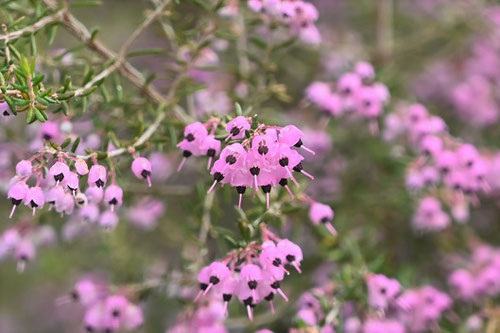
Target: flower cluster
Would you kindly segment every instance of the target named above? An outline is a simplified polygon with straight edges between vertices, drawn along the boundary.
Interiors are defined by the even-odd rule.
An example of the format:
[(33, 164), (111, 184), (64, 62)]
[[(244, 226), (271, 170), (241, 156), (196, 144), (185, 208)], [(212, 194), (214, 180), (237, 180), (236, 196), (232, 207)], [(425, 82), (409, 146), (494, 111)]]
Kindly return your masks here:
[[(349, 333), (385, 333), (422, 332), (432, 328), (436, 328), (439, 320), (444, 313), (451, 308), (452, 302), (449, 296), (431, 286), (425, 286), (413, 289), (408, 289), (403, 292), (400, 283), (396, 280), (381, 274), (369, 273), (365, 278), (367, 289), (367, 302), (369, 306), (366, 313), (358, 313), (363, 307), (357, 308), (353, 302), (349, 300), (343, 303), (343, 307), (340, 312), (344, 315), (343, 324), (343, 331)], [(336, 286), (328, 282), (302, 295), (298, 305), (297, 317), (303, 325), (315, 327), (321, 327), (321, 331), (332, 332), (334, 319), (329, 317), (334, 313), (339, 313), (337, 301), (332, 301), (336, 298), (335, 293)], [(360, 318), (365, 318), (363, 322)]]
[[(61, 148), (45, 147), (28, 159), (18, 162), (16, 166), (16, 175), (11, 184), (7, 195), (12, 204), (11, 219), (17, 207), (23, 204), (29, 207), (35, 216), (36, 210), (48, 206), (50, 210), (54, 209), (57, 213), (71, 215), (78, 207), (78, 217), (87, 222), (97, 223), (105, 229), (113, 229), (117, 224), (119, 219), (114, 210), (121, 206), (123, 201), (123, 189), (116, 184), (115, 172), (111, 171), (111, 183), (107, 187), (108, 179), (108, 171), (106, 167), (98, 163), (96, 155), (91, 155), (93, 165), (89, 168), (86, 160), (72, 153), (64, 152)], [(136, 156), (131, 165), (132, 171), (137, 178), (144, 179), (151, 185), (151, 164), (148, 159)], [(87, 177), (88, 188), (84, 189), (80, 185), (82, 177)], [(99, 207), (100, 202), (107, 208), (101, 213)], [(32, 178), (36, 179), (33, 187), (28, 185)]]
[(390, 96), (387, 87), (383, 84), (379, 82), (374, 82), (375, 76), (375, 72), (371, 64), (364, 62), (358, 62), (355, 66), (354, 71), (343, 74), (336, 82), (325, 82), (317, 81), (310, 84), (306, 90), (306, 98), (329, 116), (337, 117), (346, 114), (350, 114), (357, 118), (365, 119), (369, 121), (373, 133), (378, 130), (377, 119), (383, 112), (384, 107), (389, 101)]
[(245, 248), (230, 252), (224, 260), (214, 262), (202, 269), (198, 275), (198, 280), (200, 284), (200, 290), (195, 300), (197, 300), (210, 292), (218, 295), (224, 302), (224, 312), (226, 312), (229, 301), (235, 296), (246, 307), (249, 319), (253, 320), (253, 308), (264, 301), (268, 302), (273, 313), (274, 309), (273, 300), (276, 293), (280, 294), (287, 302), (289, 300), (279, 285), (285, 276), (290, 274), (288, 266), (292, 266), (300, 273), (300, 263), (303, 257), (301, 247), (286, 239), (280, 239), (263, 226), (261, 229), (264, 241), (261, 245), (253, 241)]
[(498, 122), (500, 116), (499, 109), (499, 104), (496, 91), (496, 83), (500, 77), (500, 72), (497, 68), (500, 63), (499, 51), (500, 47), (500, 22), (499, 17), (500, 9), (496, 4), (482, 9), (479, 14), (481, 21), (489, 27), (471, 36), (471, 42), (468, 46), (469, 51), (465, 53), (465, 57), (453, 57), (449, 59), (440, 59), (433, 63), (416, 81), (414, 85), (418, 95), (428, 101), (444, 102), (453, 107), (461, 118), (469, 124), (479, 127), (489, 126)]
[(425, 231), (439, 231), (444, 229), (450, 225), (450, 219), (447, 213), (443, 211), (442, 206), (440, 201), (434, 197), (428, 196), (420, 199), (417, 209), (413, 217), (412, 223), (415, 229)]
[(20, 272), (24, 271), (26, 264), (35, 259), (38, 247), (48, 245), (56, 241), (56, 237), (55, 232), (51, 226), (38, 226), (24, 222), (20, 222), (4, 231), (0, 236), (0, 261), (10, 255), (17, 261), (17, 270)]
[(397, 303), (401, 320), (411, 331), (418, 332), (427, 330), (437, 323), (437, 322), (446, 310), (450, 309), (452, 302), (451, 298), (446, 294), (431, 286), (424, 286), (416, 289), (410, 289), (406, 291), (397, 299)]
[(127, 298), (125, 294), (119, 293), (110, 293), (109, 286), (95, 278), (91, 277), (85, 277), (76, 282), (72, 292), (67, 296), (60, 298), (57, 302), (61, 305), (67, 303), (73, 302), (78, 304), (85, 308), (85, 312), (83, 320), (83, 325), (87, 332), (101, 332), (134, 331), (140, 328), (143, 324), (144, 319), (142, 309)]
[(467, 221), (469, 204), (478, 203), (478, 193), (489, 193), (490, 187), (486, 179), (490, 166), (489, 158), (486, 154), (482, 154), (475, 146), (461, 141), (449, 135), (446, 124), (440, 117), (431, 115), (423, 105), (415, 104), (399, 108), (396, 112), (387, 115), (384, 136), (385, 140), (393, 140), (403, 135), (419, 156), (408, 168), (406, 184), (411, 190), (421, 193), (428, 192), (427, 196), (421, 199), (417, 212), (414, 218), (414, 226), (419, 229), (426, 230), (440, 230), (449, 225), (449, 218), (442, 210), (437, 197), (437, 188), (440, 188), (439, 198), (450, 206), (453, 217), (459, 222)]
[(479, 299), (487, 297), (496, 297), (500, 292), (500, 249), (481, 244), (475, 248), (471, 257), (463, 267), (452, 272), (448, 280), (449, 284), (452, 289), (452, 294), (457, 298), (469, 302), (475, 302)]
[(297, 186), (300, 186), (294, 175), (300, 173), (312, 179), (315, 178), (305, 171), (302, 164), (304, 157), (294, 148), (300, 148), (314, 154), (314, 152), (307, 148), (302, 141), (302, 132), (296, 127), (292, 125), (282, 127), (259, 124), (255, 129), (251, 129), (252, 119), (242, 116), (238, 116), (227, 123), (225, 129), (228, 134), (224, 140), (233, 142), (221, 149), (221, 141), (215, 138), (214, 133), (220, 122), (218, 119), (212, 119), (206, 123), (196, 122), (186, 126), (184, 133), (184, 138), (178, 145), (183, 151), (183, 158), (178, 170), (182, 168), (187, 158), (191, 156), (208, 156), (208, 168), (210, 168), (213, 158), (219, 156), (211, 169), (214, 181), (208, 192), (209, 194), (218, 183), (223, 184), (229, 184), (236, 189), (239, 196), (239, 207), (241, 207), (242, 197), (248, 187), (252, 187), (256, 193), (259, 188), (265, 193), (268, 209), (270, 204), (270, 192), (274, 186), (280, 185), (286, 189), (293, 198), (294, 196), (288, 184), (289, 179)]
[(264, 21), (276, 21), (281, 23), (287, 27), (288, 33), (292, 36), (296, 36), (305, 43), (315, 45), (321, 43), (321, 36), (315, 24), (319, 16), (317, 8), (312, 4), (308, 2), (300, 0), (249, 0), (248, 5), (251, 10), (257, 13), (261, 13)]

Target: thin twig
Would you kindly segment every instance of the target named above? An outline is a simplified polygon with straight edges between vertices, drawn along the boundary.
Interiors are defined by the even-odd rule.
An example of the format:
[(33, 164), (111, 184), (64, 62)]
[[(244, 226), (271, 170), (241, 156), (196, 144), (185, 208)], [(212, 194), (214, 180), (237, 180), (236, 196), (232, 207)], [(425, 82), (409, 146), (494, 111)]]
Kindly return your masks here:
[(52, 23), (60, 21), (63, 19), (64, 11), (65, 10), (61, 10), (51, 15), (47, 16), (36, 22), (32, 25), (10, 33), (6, 33), (0, 36), (0, 40), (4, 40), (7, 42), (21, 37), (26, 33), (34, 33)]

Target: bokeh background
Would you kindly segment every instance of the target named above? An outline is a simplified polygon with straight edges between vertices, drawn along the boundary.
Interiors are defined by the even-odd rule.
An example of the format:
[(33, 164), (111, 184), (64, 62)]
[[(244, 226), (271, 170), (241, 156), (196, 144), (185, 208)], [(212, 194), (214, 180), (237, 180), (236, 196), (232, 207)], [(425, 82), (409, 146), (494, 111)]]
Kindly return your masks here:
[[(464, 0), (311, 0), (320, 10), (319, 28), (324, 39), (318, 48), (294, 47), (279, 62), (278, 81), (287, 85), (289, 100), (266, 103), (256, 110), (268, 123), (299, 123), (313, 131), (316, 120), (315, 111), (300, 107), (306, 86), (313, 80), (331, 80), (360, 59), (374, 62), (378, 80), (388, 85), (395, 108), (399, 100), (423, 102), (434, 113), (443, 117), (454, 135), (483, 147), (500, 148), (498, 81), (492, 80), (492, 84), (469, 97), (479, 104), (461, 109), (453, 92), (462, 84), (478, 80), (469, 73), (485, 72), (500, 79), (500, 58), (495, 52), (500, 46), (500, 27), (486, 22), (484, 11), (496, 5), (494, 1)], [(0, 333), (80, 332), (82, 312), (76, 305), (56, 306), (55, 300), (69, 292), (74, 281), (84, 273), (95, 273), (115, 284), (137, 283), (169, 272), (164, 286), (144, 295), (142, 304), (146, 314), (145, 332), (164, 332), (187, 303), (177, 297), (190, 284), (180, 272), (191, 272), (191, 267), (206, 253), (200, 252), (198, 237), (205, 199), (204, 192), (210, 179), (203, 170), (203, 164), (192, 161), (182, 174), (173, 172), (181, 154), (170, 143), (160, 146), (169, 158), (164, 170), (168, 177), (159, 181), (150, 189), (133, 179), (123, 177), (122, 183), (132, 195), (125, 199), (125, 208), (146, 195), (155, 195), (165, 203), (165, 213), (153, 230), (141, 230), (130, 223), (128, 209), (122, 208), (119, 228), (109, 233), (91, 229), (75, 231), (76, 237), (65, 226), (66, 222), (55, 213), (45, 212), (38, 215), (38, 223), (53, 225), (57, 235), (52, 244), (40, 250), (37, 257), (22, 274), (16, 272), (14, 261), (7, 259), (0, 262)], [(336, 213), (335, 223), (340, 235), (338, 239), (327, 237), (309, 224), (306, 208), (282, 222), (280, 233), (301, 244), (305, 252), (304, 274), (289, 278), (284, 289), (293, 300), (315, 283), (310, 273), (330, 259), (332, 271), (367, 263), (373, 270), (399, 279), (403, 285), (430, 283), (441, 287), (446, 279), (443, 260), (448, 254), (463, 250), (464, 241), (472, 234), (491, 244), (500, 244), (497, 199), (483, 199), (480, 207), (473, 210), (469, 225), (457, 225), (438, 234), (418, 234), (411, 227), (414, 200), (405, 185), (406, 168), (410, 157), (397, 155), (398, 148), (371, 135), (363, 124), (332, 120), (326, 138), (319, 143), (327, 152), (304, 166), (318, 177), (306, 190), (318, 200), (331, 204)], [(99, 38), (116, 51), (142, 21), (144, 8), (150, 3), (142, 0), (103, 0), (101, 6), (76, 8), (72, 12), (89, 27), (100, 27)], [(3, 192), (14, 172), (15, 163), (25, 156), (30, 137), (22, 120), (0, 127), (0, 174)], [(242, 309), (234, 308), (226, 326), (233, 332), (244, 332), (265, 326), (281, 333), (294, 325), (295, 304), (279, 301), (280, 316), (264, 316), (253, 325), (248, 322)], [(233, 191), (218, 190), (211, 212), (212, 224), (237, 232)], [(168, 86), (171, 77), (166, 67), (168, 57), (162, 54), (133, 58), (131, 62), (146, 73), (158, 73), (154, 84), (161, 90)], [(158, 26), (152, 25), (134, 45), (133, 49), (160, 48), (168, 50), (169, 45)], [(50, 61), (51, 51), (79, 46), (77, 42), (61, 29), (50, 49), (40, 41), (39, 49)], [(178, 26), (188, 26), (198, 19), (199, 10), (188, 1), (180, 0)], [(209, 259), (224, 255), (228, 247), (209, 236)], [(6, 229), (12, 222), (7, 218), (11, 206), (7, 199), (0, 202), (0, 229)], [(231, 44), (227, 52), (220, 52), (219, 73), (232, 71)], [(482, 42), (493, 46), (493, 52), (481, 49)], [(118, 161), (118, 165), (128, 169), (129, 161)], [(126, 93), (134, 93), (123, 81)], [(129, 124), (137, 120), (131, 115)], [(82, 124), (89, 119), (82, 115)]]

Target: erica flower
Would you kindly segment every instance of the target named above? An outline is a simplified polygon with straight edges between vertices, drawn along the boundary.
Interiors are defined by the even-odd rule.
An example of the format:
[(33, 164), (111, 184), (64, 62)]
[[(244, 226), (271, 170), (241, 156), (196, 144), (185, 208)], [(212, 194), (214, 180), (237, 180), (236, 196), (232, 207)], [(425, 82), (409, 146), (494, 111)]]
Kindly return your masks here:
[(114, 208), (117, 207), (121, 206), (123, 197), (123, 191), (120, 186), (115, 185), (111, 185), (107, 187), (104, 195), (104, 199), (110, 206), (111, 211), (114, 211)]
[(379, 274), (373, 275), (371, 274), (366, 277), (366, 281), (368, 289), (368, 299), (370, 306), (377, 308), (386, 309), (390, 303), (390, 302), (394, 301), (401, 288), (401, 287), (398, 281), (394, 279), (391, 279), (383, 275)]
[(75, 162), (75, 167), (78, 174), (82, 176), (88, 174), (89, 172), (88, 166), (84, 159), (77, 159)]
[(107, 178), (107, 172), (105, 167), (101, 165), (97, 164), (96, 164), (91, 167), (88, 177), (88, 182), (90, 186), (93, 186), (102, 187), (106, 184)]
[(73, 195), (76, 195), (76, 193), (79, 188), (79, 178), (77, 174), (73, 172), (70, 172), (66, 180), (66, 185)]
[(16, 166), (16, 173), (19, 178), (28, 178), (31, 176), (32, 172), (32, 165), (31, 161), (27, 160), (23, 160), (19, 162), (18, 162)]
[(142, 311), (140, 307), (134, 304), (129, 303), (127, 307), (125, 308), (121, 319), (123, 327), (127, 330), (134, 331), (138, 329), (143, 325), (144, 321), (144, 316)]
[(334, 217), (334, 213), (332, 209), (328, 206), (317, 202), (313, 202), (310, 207), (309, 216), (311, 220), (314, 224), (324, 224), (327, 228), (333, 235), (337, 235), (337, 232), (331, 223)]
[(301, 274), (300, 263), (303, 258), (302, 250), (299, 246), (292, 242), (286, 239), (278, 241), (277, 246), (283, 253), (286, 259), (286, 263), (291, 265)]
[(24, 271), (27, 262), (34, 260), (36, 253), (36, 249), (34, 244), (32, 240), (28, 238), (24, 238), (15, 246), (14, 256), (17, 261), (17, 269), (20, 273)]
[(79, 215), (84, 221), (94, 223), (92, 222), (96, 222), (99, 216), (99, 209), (97, 205), (93, 204), (89, 204), (79, 210)]
[(67, 164), (63, 162), (56, 162), (49, 170), (49, 175), (51, 175), (57, 183), (61, 182), (69, 175), (70, 171), (70, 170)]
[(17, 206), (24, 200), (29, 189), (29, 188), (25, 182), (17, 182), (13, 184), (12, 184), (8, 192), (8, 199), (11, 199), (12, 205), (13, 205), (9, 218), (13, 218), (12, 217)]
[(24, 201), (25, 205), (30, 206), (33, 210), (33, 216), (34, 216), (36, 212), (36, 208), (43, 208), (43, 206), (45, 202), (45, 198), (44, 194), (42, 190), (39, 186), (34, 186), (36, 187), (29, 188), (24, 199)]
[(229, 135), (226, 139), (226, 141), (230, 139), (232, 139), (236, 140), (244, 138), (246, 135), (245, 131), (249, 130), (251, 127), (246, 117), (242, 116), (238, 116), (229, 122), (226, 127), (226, 131), (230, 134)]
[(89, 186), (85, 192), (85, 194), (87, 198), (89, 203), (92, 203), (97, 204), (103, 199), (104, 195), (104, 191), (102, 187), (94, 186)]
[(151, 164), (148, 159), (147, 159), (143, 157), (137, 157), (139, 158), (135, 158), (133, 162), (131, 167), (134, 174), (137, 178), (142, 179), (140, 178), (147, 179), (148, 183), (148, 186), (151, 187), (151, 175), (152, 169)]
[(101, 227), (107, 230), (109, 230), (114, 229), (117, 225), (119, 221), (119, 219), (115, 212), (109, 211), (104, 211), (99, 218), (98, 222)]

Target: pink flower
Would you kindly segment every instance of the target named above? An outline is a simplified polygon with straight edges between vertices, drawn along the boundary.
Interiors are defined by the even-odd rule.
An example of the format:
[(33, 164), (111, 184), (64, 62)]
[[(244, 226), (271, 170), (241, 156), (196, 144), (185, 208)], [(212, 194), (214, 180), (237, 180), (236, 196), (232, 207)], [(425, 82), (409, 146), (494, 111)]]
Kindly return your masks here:
[(142, 179), (140, 178), (147, 179), (148, 183), (148, 186), (151, 187), (151, 178), (152, 168), (151, 164), (148, 159), (147, 159), (143, 157), (137, 157), (139, 158), (135, 158), (133, 162), (131, 167), (134, 174), (137, 178)]
[(105, 167), (101, 165), (97, 164), (96, 164), (91, 167), (88, 177), (88, 180), (89, 186), (93, 186), (102, 187), (106, 184), (107, 178), (107, 172)]
[(99, 216), (99, 209), (97, 205), (93, 204), (89, 204), (79, 210), (79, 215), (84, 221), (92, 223), (96, 222)]
[(375, 71), (373, 67), (370, 63), (362, 61), (360, 61), (355, 65), (355, 69), (354, 70), (356, 74), (358, 74), (361, 79), (365, 82), (371, 82), (375, 77)]
[(460, 269), (453, 272), (449, 277), (448, 281), (454, 292), (456, 296), (464, 300), (473, 300), (476, 296), (476, 289), (475, 285), (476, 281), (475, 277), (469, 272), (463, 269)]
[(106, 190), (104, 196), (104, 201), (108, 203), (112, 212), (114, 211), (115, 207), (119, 207), (122, 205), (123, 197), (123, 191), (120, 186), (115, 185), (111, 185), (106, 188)]
[(24, 199), (24, 201), (25, 205), (30, 206), (33, 210), (33, 216), (34, 216), (36, 212), (36, 208), (40, 208), (41, 209), (45, 203), (45, 198), (44, 194), (42, 190), (39, 186), (34, 186), (36, 187), (29, 188)]
[(332, 209), (328, 206), (317, 202), (313, 202), (310, 207), (309, 216), (311, 220), (314, 224), (324, 224), (327, 228), (333, 235), (337, 235), (337, 231), (334, 228), (331, 223), (334, 217), (334, 213)]
[(97, 204), (103, 199), (104, 195), (104, 191), (102, 187), (93, 186), (89, 186), (85, 192), (85, 193), (90, 204), (91, 203)]
[(368, 299), (370, 306), (377, 308), (386, 309), (392, 301), (394, 301), (401, 288), (401, 287), (398, 281), (394, 279), (392, 279), (380, 274), (375, 275), (367, 275), (366, 281), (368, 289)]
[(88, 166), (84, 159), (77, 159), (75, 162), (75, 167), (78, 174), (82, 176), (88, 174), (89, 172)]
[(32, 173), (32, 165), (31, 161), (27, 160), (23, 160), (19, 162), (18, 162), (16, 166), (16, 173), (19, 178), (26, 178), (26, 179), (30, 177)]
[(57, 184), (61, 182), (69, 175), (70, 171), (70, 170), (67, 164), (63, 162), (56, 162), (49, 170), (49, 175), (53, 177)]
[(11, 199), (12, 205), (13, 205), (9, 218), (12, 218), (16, 208), (21, 202), (25, 200), (26, 195), (29, 190), (29, 188), (25, 182), (15, 182), (17, 183), (13, 183), (9, 189), (8, 194), (8, 199)]
[(229, 122), (226, 127), (226, 131), (230, 134), (226, 140), (231, 139), (237, 140), (239, 139), (243, 139), (246, 135), (245, 131), (250, 129), (251, 127), (246, 117), (242, 116), (238, 116)]
[(141, 308), (134, 304), (130, 303), (129, 303), (127, 307), (125, 309), (122, 316), (122, 320), (123, 326), (126, 330), (130, 330), (134, 331), (138, 329), (143, 325), (144, 321), (144, 317)]
[(98, 222), (101, 227), (107, 230), (109, 230), (114, 229), (117, 225), (119, 221), (118, 217), (114, 212), (110, 211), (104, 211), (99, 218)]
[(71, 192), (72, 192), (74, 196), (79, 188), (79, 178), (77, 174), (73, 172), (70, 172), (67, 177), (66, 181), (66, 185)]

